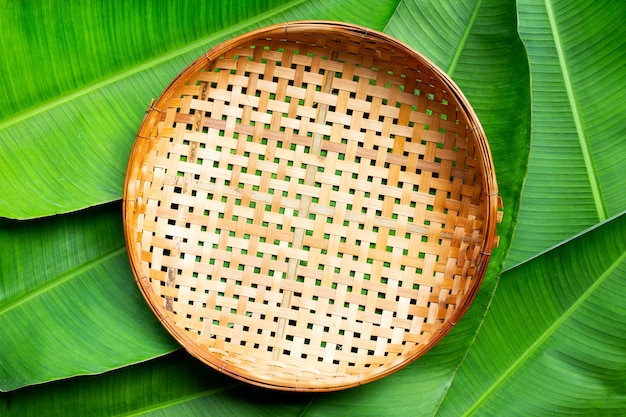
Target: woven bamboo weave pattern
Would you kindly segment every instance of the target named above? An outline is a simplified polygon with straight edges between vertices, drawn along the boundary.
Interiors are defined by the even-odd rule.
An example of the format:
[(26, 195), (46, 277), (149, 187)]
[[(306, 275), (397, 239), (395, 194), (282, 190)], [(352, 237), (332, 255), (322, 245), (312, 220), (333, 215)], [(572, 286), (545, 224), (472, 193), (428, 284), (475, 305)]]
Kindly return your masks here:
[(473, 114), (428, 62), (384, 36), (351, 26), (317, 22), (303, 22), (256, 31), (215, 48), (184, 71), (149, 110), (137, 138), (130, 161), (125, 194), (125, 222), (130, 257), (141, 291), (169, 331), (193, 354), (215, 368), (246, 381), (273, 388), (300, 390), (336, 390), (371, 381), (402, 367), (426, 351), (450, 329), (468, 307), (484, 273), (494, 239), (497, 190), (484, 135)]

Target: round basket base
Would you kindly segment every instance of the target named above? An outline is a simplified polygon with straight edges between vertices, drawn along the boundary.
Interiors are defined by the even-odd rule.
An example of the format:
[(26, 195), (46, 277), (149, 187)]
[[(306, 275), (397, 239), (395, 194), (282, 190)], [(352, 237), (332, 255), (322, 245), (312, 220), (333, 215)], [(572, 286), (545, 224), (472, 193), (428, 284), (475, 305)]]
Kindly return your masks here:
[(165, 327), (188, 351), (212, 367), (244, 381), (275, 389), (325, 391), (343, 389), (378, 379), (412, 362), (445, 335), (469, 306), (485, 272), (494, 239), (497, 210), (497, 188), (489, 150), (483, 130), (464, 96), (446, 75), (414, 50), (383, 34), (352, 25), (327, 22), (296, 22), (257, 30), (217, 46), (185, 69), (150, 107), (137, 136), (128, 167), (124, 202), (125, 229), (131, 265), (142, 293)]

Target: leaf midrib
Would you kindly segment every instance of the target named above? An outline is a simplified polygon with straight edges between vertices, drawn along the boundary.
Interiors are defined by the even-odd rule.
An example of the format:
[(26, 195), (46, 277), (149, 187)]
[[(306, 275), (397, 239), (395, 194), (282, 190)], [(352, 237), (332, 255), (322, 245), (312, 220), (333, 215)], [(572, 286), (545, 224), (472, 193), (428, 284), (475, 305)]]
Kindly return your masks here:
[(603, 283), (618, 267), (622, 263), (626, 260), (626, 252), (625, 252), (615, 260), (592, 285), (565, 311), (552, 324), (503, 372), (493, 384), (484, 391), (481, 395), (462, 416), (468, 416), (473, 415), (515, 372), (558, 330)]
[(35, 106), (8, 117), (0, 121), (0, 131), (5, 129), (13, 125), (62, 105), (66, 103), (120, 81), (150, 68), (155, 67), (163, 63), (190, 52), (205, 45), (211, 44), (218, 40), (240, 32), (246, 27), (297, 6), (308, 0), (294, 0), (279, 7), (275, 8), (229, 27), (224, 28), (208, 36), (184, 46), (134, 66), (130, 67), (123, 71), (109, 77), (104, 78), (97, 82), (86, 85), (73, 91), (59, 96), (53, 100), (45, 101)]
[(148, 413), (168, 408), (180, 404), (193, 401), (200, 398), (205, 397), (213, 396), (238, 387), (242, 385), (242, 383), (235, 383), (227, 386), (195, 393), (178, 398), (154, 404), (150, 406), (126, 413), (118, 415), (116, 417), (132, 417), (144, 415)]
[(121, 245), (90, 260), (57, 276), (44, 284), (0, 306), (0, 317), (9, 311), (23, 304), (27, 303), (75, 278), (80, 275), (111, 259), (121, 255), (125, 253), (126, 249), (125, 245)]
[(571, 77), (569, 71), (563, 45), (558, 27), (554, 10), (552, 6), (551, 0), (545, 0), (546, 11), (550, 24), (550, 28), (554, 41), (558, 59), (566, 91), (571, 109), (577, 135), (580, 145), (585, 166), (589, 179), (591, 189), (599, 220), (604, 222), (608, 217), (608, 212), (602, 194), (601, 187), (594, 162), (591, 152), (591, 145), (588, 137), (585, 132), (582, 113), (577, 100)]
[[(433, 416), (437, 415), (442, 406), (455, 379), (463, 364), (469, 355), (483, 326), (491, 305), (496, 294), (500, 280), (501, 275), (498, 275), (495, 285), (483, 315), (473, 336), (471, 341), (468, 346), (463, 357), (455, 369), (445, 390), (442, 395), (438, 404), (433, 413)], [(456, 48), (450, 64), (447, 70), (447, 74), (452, 77), (471, 32), (474, 26), (482, 6), (482, 0), (479, 0), (475, 5), (473, 12), (461, 38)]]
[(469, 21), (458, 44), (451, 61), (449, 66), (446, 72), (451, 78), (455, 71), (459, 61), (461, 55), (464, 49), (471, 32), (474, 26), (480, 10), (482, 5), (483, 0), (478, 0), (475, 6)]

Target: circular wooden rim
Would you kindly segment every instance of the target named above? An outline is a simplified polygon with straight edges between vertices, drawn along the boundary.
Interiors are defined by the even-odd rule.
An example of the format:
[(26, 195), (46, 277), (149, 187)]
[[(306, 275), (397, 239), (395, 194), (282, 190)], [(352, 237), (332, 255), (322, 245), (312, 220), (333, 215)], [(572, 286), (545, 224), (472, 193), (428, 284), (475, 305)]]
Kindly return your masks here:
[[(480, 124), (476, 115), (460, 90), (448, 76), (431, 62), (416, 51), (402, 43), (382, 33), (365, 28), (350, 24), (333, 22), (305, 21), (303, 22), (293, 22), (276, 25), (250, 32), (223, 43), (213, 48), (186, 68), (179, 76), (174, 79), (155, 103), (151, 104), (139, 130), (130, 158), (125, 184), (124, 197), (124, 221), (125, 233), (131, 266), (138, 285), (143, 295), (156, 315), (168, 331), (193, 355), (217, 370), (232, 376), (240, 380), (266, 387), (284, 390), (329, 391), (343, 389), (369, 382), (383, 377), (407, 365), (423, 354), (440, 340), (444, 336), (448, 333), (469, 307), (477, 291), (486, 269), (490, 257), (491, 249), (494, 245), (495, 237), (496, 224), (498, 216), (498, 194), (494, 168), (493, 163), (485, 134)], [(466, 155), (457, 156), (452, 155), (445, 168), (436, 168), (438, 179), (441, 170), (448, 170), (446, 175), (450, 177), (450, 181), (442, 179), (442, 189), (438, 189), (429, 197), (425, 195), (424, 198), (429, 199), (443, 201), (441, 212), (438, 218), (444, 218), (451, 219), (457, 226), (441, 224), (440, 229), (450, 228), (451, 232), (446, 234), (437, 230), (433, 231), (434, 227), (429, 230), (422, 231), (423, 236), (422, 239), (427, 239), (435, 235), (440, 242), (444, 241), (443, 246), (446, 247), (442, 253), (450, 255), (452, 252), (455, 256), (453, 261), (449, 259), (438, 261), (439, 255), (433, 254), (432, 259), (437, 258), (437, 265), (436, 270), (440, 265), (443, 270), (439, 270), (431, 273), (438, 276), (440, 281), (445, 280), (452, 282), (458, 277), (464, 288), (449, 288), (441, 290), (453, 298), (447, 298), (446, 301), (441, 301), (441, 295), (439, 295), (440, 299), (439, 304), (454, 304), (456, 299), (461, 300), (446, 312), (442, 312), (433, 307), (442, 317), (436, 318), (436, 325), (431, 326), (432, 330), (425, 339), (419, 341), (410, 346), (404, 339), (414, 340), (415, 336), (405, 336), (411, 332), (407, 329), (403, 329), (401, 333), (405, 335), (401, 345), (392, 343), (392, 339), (398, 335), (388, 337), (389, 344), (379, 343), (381, 339), (385, 339), (380, 334), (369, 336), (372, 341), (370, 348), (366, 341), (351, 347), (354, 359), (346, 359), (346, 361), (353, 361), (349, 365), (345, 365), (339, 356), (343, 345), (335, 343), (331, 353), (329, 349), (330, 340), (337, 340), (338, 335), (328, 340), (324, 339), (321, 343), (317, 341), (317, 346), (313, 347), (308, 344), (312, 340), (316, 340), (314, 336), (297, 336), (301, 333), (296, 332), (296, 338), (310, 341), (303, 346), (302, 343), (296, 349), (305, 350), (299, 353), (302, 358), (307, 357), (307, 351), (315, 352), (317, 360), (312, 359), (302, 360), (302, 364), (298, 362), (298, 357), (292, 360), (290, 350), (281, 348), (281, 354), (274, 353), (274, 361), (269, 361), (262, 355), (254, 358), (254, 353), (260, 343), (247, 342), (243, 339), (240, 343), (243, 347), (241, 352), (233, 352), (223, 348), (227, 344), (222, 340), (216, 345), (209, 345), (216, 339), (220, 339), (220, 335), (208, 335), (211, 329), (220, 329), (221, 318), (216, 318), (212, 319), (215, 324), (212, 328), (210, 325), (204, 324), (202, 330), (194, 328), (185, 329), (189, 325), (180, 317), (186, 314), (188, 318), (194, 316), (191, 311), (194, 307), (188, 307), (172, 308), (173, 303), (179, 305), (178, 299), (182, 297), (175, 291), (179, 291), (180, 284), (176, 284), (178, 278), (173, 277), (175, 269), (181, 275), (181, 271), (186, 268), (163, 265), (159, 264), (161, 257), (169, 257), (173, 259), (172, 248), (172, 242), (166, 241), (163, 248), (158, 246), (163, 243), (163, 236), (159, 237), (156, 231), (156, 224), (165, 222), (173, 227), (183, 227), (179, 224), (186, 224), (189, 229), (195, 226), (190, 226), (191, 222), (186, 222), (180, 223), (182, 218), (193, 212), (195, 208), (193, 201), (187, 205), (172, 202), (168, 200), (169, 207), (167, 215), (161, 214), (156, 216), (154, 209), (151, 213), (150, 203), (155, 207), (161, 204), (165, 198), (157, 192), (160, 190), (162, 194), (172, 194), (173, 189), (175, 193), (184, 194), (188, 191), (182, 189), (189, 184), (201, 182), (199, 173), (193, 176), (193, 172), (200, 172), (192, 169), (189, 171), (182, 170), (177, 173), (163, 173), (168, 169), (159, 166), (151, 159), (165, 148), (179, 146), (175, 139), (171, 138), (171, 145), (162, 139), (168, 135), (173, 136), (173, 133), (162, 133), (175, 129), (177, 123), (182, 124), (180, 116), (176, 116), (170, 111), (172, 107), (172, 100), (177, 100), (190, 85), (190, 80), (194, 80), (194, 83), (200, 84), (203, 79), (207, 87), (204, 88), (204, 93), (208, 89), (213, 88), (216, 92), (224, 86), (218, 86), (218, 82), (206, 81), (210, 78), (198, 78), (198, 74), (202, 73), (207, 74), (222, 72), (230, 72), (234, 77), (241, 76), (244, 72), (239, 74), (237, 69), (233, 67), (222, 68), (218, 70), (214, 69), (226, 65), (222, 60), (225, 56), (230, 58), (229, 64), (236, 64), (237, 59), (244, 59), (233, 52), (245, 44), (247, 49), (251, 43), (257, 43), (266, 46), (272, 44), (272, 47), (265, 48), (271, 52), (281, 51), (281, 49), (274, 48), (274, 42), (284, 45), (284, 49), (293, 44), (301, 45), (304, 51), (308, 49), (307, 42), (312, 45), (311, 50), (315, 49), (314, 53), (319, 53), (320, 50), (327, 50), (332, 53), (335, 41), (340, 45), (341, 50), (338, 56), (326, 56), (321, 59), (331, 61), (335, 60), (344, 61), (346, 56), (369, 60), (370, 67), (367, 71), (372, 72), (372, 63), (376, 63), (380, 60), (387, 62), (392, 62), (388, 66), (390, 77), (393, 76), (391, 68), (396, 64), (395, 60), (409, 62), (409, 66), (415, 66), (407, 70), (409, 74), (419, 73), (421, 78), (426, 75), (431, 78), (428, 80), (420, 80), (429, 88), (433, 89), (428, 98), (428, 102), (432, 106), (453, 108), (452, 113), (456, 112), (457, 124), (466, 124), (459, 131), (468, 138), (460, 138), (466, 140), (468, 149), (463, 148), (464, 144), (456, 144), (448, 146), (449, 142), (442, 143), (449, 139), (441, 139), (439, 145), (433, 144), (439, 139), (433, 139), (434, 142), (422, 141), (427, 144), (422, 147), (430, 149), (432, 155), (433, 161), (441, 161), (443, 155), (452, 154), (455, 148), (458, 155), (462, 153), (467, 154), (467, 160), (464, 159)], [(200, 106), (191, 112), (187, 111), (187, 116), (188, 121), (187, 125), (191, 126), (190, 130), (194, 129), (193, 123), (198, 123), (202, 124), (196, 133), (201, 136), (208, 134), (207, 131), (216, 130), (220, 130), (218, 125), (225, 123), (228, 124), (229, 116), (227, 111), (220, 120), (216, 119), (213, 125), (211, 125), (211, 115), (216, 114), (216, 111), (212, 106), (211, 109)], [(325, 326), (316, 321), (309, 316), (309, 323), (298, 324), (297, 314), (294, 316), (290, 315), (280, 318), (290, 325), (284, 324), (289, 328), (291, 325), (295, 330), (299, 326), (309, 327), (314, 333), (320, 333), (323, 327), (325, 334), (330, 331), (326, 329), (331, 326)], [(375, 306), (367, 306), (364, 300), (360, 306), (361, 310), (366, 310), (361, 314), (365, 315), (370, 308), (382, 317), (386, 312), (390, 318), (396, 314), (391, 311), (387, 311), (380, 306), (387, 305), (394, 305), (393, 302), (384, 303), (383, 301), (371, 300), (371, 296), (369, 301), (376, 304)], [(402, 352), (396, 352), (391, 355), (389, 360), (380, 361), (374, 366), (371, 364), (366, 364), (368, 356), (376, 356), (380, 354), (378, 351), (381, 346), (397, 350), (403, 348)], [(251, 304), (256, 305), (246, 312), (251, 321), (258, 323), (267, 315), (259, 313), (259, 308), (263, 308), (263, 304), (255, 301), (255, 297), (250, 296)], [(419, 290), (414, 290), (415, 296), (406, 295), (412, 291), (408, 287), (404, 288), (407, 284), (401, 284), (396, 288), (391, 291), (401, 291), (401, 296), (396, 296), (396, 305), (398, 300), (405, 296), (409, 298), (401, 302), (409, 303), (408, 299), (411, 299), (410, 304), (414, 304), (414, 298), (420, 298), (417, 294)], [(422, 104), (417, 104), (417, 91), (416, 94), (416, 104), (405, 103), (399, 98), (396, 107), (402, 109), (408, 109), (417, 112), (418, 108)], [(437, 125), (441, 119), (449, 122), (450, 115), (450, 110), (435, 108), (434, 112), (437, 116)], [(232, 337), (233, 328), (239, 329), (240, 334), (242, 328), (250, 327), (236, 322), (237, 318), (234, 324), (230, 322), (228, 328), (223, 327), (222, 331), (229, 332)], [(324, 155), (327, 155), (335, 150), (340, 148), (341, 142), (336, 143), (331, 146), (332, 138), (325, 142), (327, 146)], [(411, 261), (408, 256), (402, 256), (403, 261), (399, 261), (402, 268), (409, 267), (415, 268), (415, 262)], [(331, 74), (338, 79), (342, 80), (343, 74), (338, 75), (334, 72), (327, 70), (323, 75), (321, 69), (314, 78), (318, 78)], [(402, 250), (396, 248), (390, 243), (387, 250), (393, 253), (409, 253), (409, 249), (405, 248)], [(411, 157), (403, 158), (402, 166), (397, 169), (404, 169), (408, 166), (415, 168), (415, 163), (409, 162)], [(376, 159), (372, 156), (372, 152), (380, 150), (380, 143), (376, 142), (379, 144), (363, 152), (371, 152), (360, 154)], [(361, 326), (357, 332), (353, 330), (338, 330), (343, 337), (343, 341), (347, 340), (345, 334), (350, 331), (354, 334), (361, 334), (360, 328), (369, 326)], [(197, 156), (198, 148), (196, 147), (192, 152), (193, 161), (200, 166), (207, 162), (206, 157), (201, 163), (197, 163)], [(457, 160), (472, 172), (472, 174), (459, 173), (462, 167), (456, 167)], [(211, 294), (206, 296), (208, 298), (215, 297), (214, 291), (219, 292), (220, 297), (225, 297), (223, 293), (217, 290), (210, 290), (206, 289), (204, 293)], [(322, 91), (319, 87), (317, 92), (310, 93), (318, 95), (315, 97), (327, 97), (321, 94), (332, 95), (334, 90), (329, 93)], [(379, 126), (384, 125), (385, 115), (380, 115), (378, 120), (384, 120), (380, 123), (370, 123), (369, 119), (365, 118), (368, 124)], [(181, 155), (180, 157), (176, 154), (179, 160), (175, 162), (188, 163), (189, 154)], [(332, 135), (322, 135), (321, 133), (309, 132), (309, 137), (324, 136), (323, 140), (327, 140)], [(263, 165), (256, 160), (252, 163), (258, 164), (257, 175), (262, 178)], [(363, 272), (358, 272), (349, 274), (357, 276), (347, 279), (359, 280), (363, 280)], [(450, 187), (455, 187), (456, 191), (452, 191), (452, 195), (459, 194), (459, 202), (455, 203), (451, 197)], [(305, 64), (300, 65), (293, 61), (292, 68), (304, 68), (305, 72), (310, 70)], [(351, 292), (354, 286), (361, 288), (362, 284), (358, 283), (353, 285), (344, 285), (340, 283), (339, 286), (343, 285), (344, 291), (347, 287)], [(397, 124), (405, 124), (404, 128), (410, 127), (412, 130), (417, 123), (404, 121)], [(314, 108), (319, 117), (320, 108), (324, 105), (317, 102), (309, 108)], [(419, 167), (419, 172), (426, 171), (429, 164), (417, 162)], [(209, 116), (199, 122), (197, 115), (204, 112), (206, 109)], [(246, 167), (234, 168), (238, 176), (246, 173)], [(190, 201), (193, 191), (189, 191), (186, 200), (182, 197), (171, 201)], [(356, 75), (343, 84), (358, 84), (354, 80), (361, 79)], [(293, 129), (290, 124), (285, 124), (279, 132), (279, 134), (283, 134), (286, 129)], [(400, 90), (403, 95), (408, 88), (410, 81), (406, 81), (406, 86), (403, 84)], [(390, 195), (386, 195), (382, 193), (378, 200), (383, 201), (390, 200)], [(308, 83), (304, 83), (300, 80), (301, 85), (295, 86), (305, 91), (308, 87)], [(302, 285), (306, 286), (310, 279), (315, 279), (308, 276), (302, 278)], [(382, 318), (377, 318), (378, 322), (374, 327), (378, 328), (382, 328), (381, 321), (390, 321)], [(210, 280), (214, 271), (210, 270), (213, 272), (201, 274), (206, 280)], [(216, 155), (217, 149), (222, 147), (218, 145), (211, 149), (216, 160), (220, 159)], [(198, 299), (190, 299), (189, 305), (197, 304), (194, 311), (198, 310)], [(261, 139), (255, 137), (264, 134), (250, 133), (253, 142)], [(396, 227), (392, 232), (384, 232), (393, 237), (401, 228)], [(146, 243), (153, 235), (160, 239), (158, 242)], [(184, 254), (178, 256), (182, 265), (189, 254)], [(277, 166), (284, 166), (286, 163), (276, 156)], [(258, 100), (263, 100), (264, 93), (260, 92), (260, 99), (251, 99), (256, 106)], [(353, 180), (358, 182), (361, 174), (352, 173)], [(400, 203), (403, 198), (399, 197), (395, 199), (397, 205), (405, 204), (404, 200)], [(282, 337), (291, 338), (290, 342), (293, 342), (294, 335), (289, 335), (287, 331)], [(258, 201), (271, 201), (271, 196), (265, 195), (265, 196)], [(327, 105), (325, 112), (336, 111), (335, 106), (329, 107)], [(244, 129), (237, 131), (236, 135), (239, 136), (243, 131), (248, 132), (251, 128)], [(337, 293), (333, 293), (335, 298), (331, 301), (327, 300), (327, 304), (333, 304), (337, 297)], [(350, 309), (351, 302), (345, 301), (346, 311)], [(319, 300), (322, 290), (320, 289), (314, 297)], [(401, 83), (411, 78), (403, 74)], [(378, 189), (382, 186), (374, 180), (374, 188)], [(272, 122), (268, 122), (265, 126), (267, 130), (271, 129)], [(242, 123), (241, 115), (236, 120), (237, 126)], [(228, 200), (228, 192), (221, 197), (223, 201)], [(241, 233), (233, 229), (224, 228), (231, 233)], [(339, 321), (343, 323), (348, 321), (348, 317), (342, 317)], [(281, 75), (279, 74), (272, 82), (276, 83), (280, 86), (281, 81), (275, 82)], [(325, 284), (318, 284), (323, 279), (317, 279), (315, 284), (321, 287)], [(272, 63), (272, 68), (279, 66), (283, 63), (278, 61), (278, 64)], [(301, 98), (300, 103), (307, 104), (307, 98)], [(154, 188), (153, 184), (160, 182), (160, 189)], [(260, 328), (256, 333), (265, 334), (265, 330)], [(428, 109), (426, 114), (432, 116), (433, 110)], [(376, 248), (371, 241), (369, 244), (374, 252)], [(360, 290), (363, 295), (369, 291), (365, 288)], [(405, 311), (404, 322), (410, 321)], [(194, 96), (196, 100), (202, 100), (203, 96), (198, 98), (199, 93)], [(426, 175), (422, 174), (421, 178), (431, 178), (430, 174)], [(279, 246), (283, 243), (277, 238), (275, 243)], [(307, 55), (302, 54), (302, 62), (306, 61)], [(387, 295), (381, 290), (378, 294), (379, 299), (381, 292), (386, 299)], [(263, 143), (259, 142), (255, 144), (256, 150)], [(194, 255), (197, 260), (202, 260), (202, 256), (198, 255)], [(256, 62), (251, 55), (247, 59), (252, 62)], [(440, 127), (442, 138), (446, 130)], [(317, 170), (329, 169), (321, 163), (322, 167)], [(324, 265), (316, 267), (320, 270), (325, 270)], [(411, 139), (407, 137), (403, 139), (407, 144)], [(292, 146), (296, 149), (300, 150), (303, 148), (298, 148), (301, 144)], [(268, 366), (273, 369), (278, 369), (278, 371), (268, 371)], [(242, 266), (240, 270), (246, 270), (249, 266)], [(407, 237), (411, 234), (402, 228)], [(356, 97), (356, 93), (352, 92), (350, 98)], [(267, 287), (267, 292), (271, 291), (272, 287), (271, 285)], [(280, 290), (281, 294), (287, 291), (282, 287)], [(292, 110), (285, 110), (287, 114), (291, 115)], [(366, 159), (359, 156), (357, 161), (361, 161)], [(423, 99), (427, 91), (421, 91)], [(299, 367), (306, 368), (301, 374)], [(450, 213), (454, 211), (456, 217), (453, 218)], [(333, 281), (332, 286), (337, 287), (337, 282)], [(289, 59), (292, 59), (293, 50), (289, 50), (291, 54)], [(329, 178), (320, 175), (314, 178)], [(255, 268), (254, 271), (262, 271), (262, 268)], [(436, 304), (432, 299), (428, 303), (429, 307), (431, 303)], [(433, 319), (424, 317), (424, 322)], [(266, 100), (273, 100), (277, 97), (273, 96)], [(241, 188), (249, 187), (249, 184), (243, 186), (239, 184)], [(411, 194), (417, 196), (421, 190)], [(326, 313), (329, 318), (334, 315), (331, 313)], [(306, 333), (307, 329), (302, 329), (302, 335)], [(312, 240), (313, 231), (307, 231), (311, 236)], [(447, 118), (438, 113), (445, 114), (447, 110)], [(181, 137), (192, 137), (184, 135), (189, 133), (183, 133)], [(432, 210), (432, 204), (428, 204), (429, 210)], [(401, 256), (395, 256), (394, 263)], [(303, 311), (306, 309), (301, 305), (299, 309)], [(328, 309), (328, 305), (324, 304), (323, 309)], [(182, 113), (186, 111), (178, 109), (177, 112)], [(375, 128), (368, 127), (361, 130), (374, 129)], [(232, 178), (227, 180), (227, 188)], [(301, 265), (307, 265), (305, 261), (298, 264)], [(241, 285), (241, 280), (237, 280), (237, 285)], [(263, 60), (258, 62), (265, 64), (265, 57)], [(257, 125), (259, 121), (248, 124)], [(322, 189), (325, 185), (321, 184), (318, 188)], [(383, 99), (383, 108), (386, 101), (388, 99)], [(154, 217), (149, 219), (148, 212)], [(181, 236), (187, 233), (192, 233), (182, 231)], [(329, 319), (329, 322), (334, 322), (338, 320)], [(249, 74), (251, 70), (247, 70), (244, 74)], [(173, 121), (175, 117), (179, 117), (178, 121)], [(340, 122), (336, 120), (328, 124), (336, 123)], [(214, 162), (214, 166), (218, 167), (218, 162)], [(344, 226), (350, 220), (344, 220)], [(279, 310), (281, 306), (279, 301), (277, 306)], [(211, 255), (211, 262), (216, 257)], [(418, 262), (422, 267), (425, 262)], [(252, 284), (256, 289), (259, 284)], [(296, 289), (296, 294), (303, 295)], [(381, 88), (390, 89), (388, 85)], [(396, 125), (398, 117), (393, 120)], [(304, 302), (305, 307), (311, 303)], [(342, 344), (345, 346), (349, 345), (351, 342)], [(468, 180), (468, 177), (474, 178), (475, 172), (475, 179)], [(364, 102), (370, 99), (370, 95), (366, 100), (361, 100)], [(471, 214), (467, 214), (469, 210), (473, 210)], [(192, 287), (192, 291), (196, 291), (196, 287)], [(367, 296), (362, 296), (363, 300), (367, 299)], [(413, 308), (405, 306), (405, 310)], [(270, 339), (278, 339), (275, 335)], [(332, 364), (340, 364), (333, 368)], [(389, 111), (393, 112), (392, 104)], [(382, 179), (383, 183), (386, 184), (386, 179)], [(412, 288), (419, 287), (416, 283)], [(222, 129), (220, 134), (224, 134), (224, 129)], [(219, 138), (214, 140), (214, 145), (216, 140), (224, 140)], [(374, 164), (372, 164), (372, 170), (375, 170)], [(187, 180), (187, 185), (181, 185)], [(293, 212), (293, 207), (287, 209)], [(211, 210), (205, 209), (205, 214)], [(231, 337), (227, 337), (225, 339), (230, 341)], [(343, 356), (348, 356), (350, 355), (346, 352)], [(286, 365), (280, 362), (286, 360)], [(320, 365), (318, 369), (314, 368), (318, 364)], [(415, 201), (411, 203), (405, 203), (415, 205)], [(209, 101), (214, 99), (203, 98)], [(378, 227), (372, 230), (379, 231)], [(264, 362), (273, 362), (268, 365)], [(288, 369), (285, 373), (282, 368)], [(205, 128), (203, 134), (201, 127)], [(431, 297), (438, 298), (436, 294)], [(205, 316), (199, 320), (207, 319)], [(202, 107), (202, 112), (197, 109)], [(354, 113), (354, 108), (349, 111)], [(300, 121), (300, 116), (295, 117)], [(225, 154), (222, 154), (222, 159), (224, 159)], [(444, 161), (448, 156), (443, 156)], [(203, 190), (202, 185), (198, 190)], [(146, 226), (149, 221), (151, 226)], [(198, 273), (194, 272), (197, 279)], [(242, 90), (238, 90), (240, 96)], [(291, 96), (289, 100), (295, 100)], [(396, 159), (402, 159), (399, 155)], [(377, 210), (377, 214), (383, 211)], [(247, 222), (252, 223), (251, 218)], [(266, 237), (260, 237), (261, 241)], [(230, 279), (222, 278), (222, 281)], [(330, 287), (323, 290), (323, 291), (329, 290)], [(236, 295), (238, 299), (242, 295)], [(272, 304), (266, 301), (266, 305)], [(232, 311), (237, 310), (233, 306)], [(391, 328), (399, 328), (392, 325)], [(159, 268), (154, 267), (157, 263)], [(327, 371), (332, 368), (333, 372)], [(377, 67), (373, 70), (379, 71)], [(456, 135), (458, 138), (459, 134), (457, 131)], [(264, 147), (263, 153), (267, 151)], [(266, 297), (266, 295), (262, 295), (259, 297)], [(330, 310), (334, 311), (332, 305)], [(396, 184), (397, 189), (401, 188)], [(260, 202), (256, 201), (255, 206)], [(374, 263), (379, 261), (377, 260), (371, 262)], [(373, 55), (368, 57), (368, 53)], [(446, 122), (441, 122), (442, 126)], [(395, 134), (394, 137), (401, 136)], [(188, 143), (189, 140), (182, 141)], [(435, 154), (440, 156), (435, 158)], [(472, 196), (471, 193), (478, 194)], [(326, 247), (328, 247), (328, 243), (325, 243)], [(339, 271), (339, 267), (334, 269)], [(382, 279), (387, 282), (387, 278)], [(414, 317), (410, 313), (409, 317)], [(301, 52), (297, 49), (296, 53)], [(168, 150), (167, 155), (171, 154)], [(287, 191), (282, 192), (286, 195)], [(268, 203), (268, 208), (271, 204), (272, 203)], [(222, 306), (217, 307), (221, 310)], [(271, 345), (268, 349), (272, 350)], [(350, 68), (353, 68), (349, 62)], [(426, 124), (427, 128), (431, 126)], [(371, 162), (372, 158), (367, 160)], [(452, 174), (449, 172), (452, 168)], [(324, 236), (329, 235), (326, 232)], [(315, 54), (309, 53), (310, 56)], [(195, 113), (196, 119), (193, 118)], [(176, 166), (172, 165), (171, 169)], [(475, 210), (479, 211), (478, 215)], [(428, 219), (426, 222), (431, 223)], [(371, 229), (369, 234), (372, 235)], [(169, 237), (166, 233), (164, 236)], [(415, 236), (411, 235), (414, 240)], [(374, 101), (378, 100), (374, 97)], [(422, 129), (425, 127), (420, 125)], [(205, 139), (197, 139), (201, 141)], [(160, 147), (160, 151), (156, 148)], [(175, 153), (179, 151), (171, 151)], [(419, 158), (423, 158), (422, 154)], [(418, 159), (417, 155), (414, 159)], [(440, 198), (443, 194), (447, 194)], [(351, 203), (348, 207), (352, 207)], [(163, 214), (163, 210), (159, 209)], [(319, 229), (319, 225), (315, 226)], [(362, 240), (358, 240), (359, 244)], [(224, 317), (223, 313), (220, 317)], [(363, 321), (359, 319), (359, 323)], [(369, 327), (373, 327), (370, 323)], [(204, 152), (204, 147), (201, 152)], [(180, 180), (180, 183), (175, 182)], [(424, 228), (423, 224), (420, 227)], [(421, 268), (416, 269), (421, 271)], [(246, 320), (245, 317), (241, 320)], [(273, 112), (277, 111), (275, 108)]]

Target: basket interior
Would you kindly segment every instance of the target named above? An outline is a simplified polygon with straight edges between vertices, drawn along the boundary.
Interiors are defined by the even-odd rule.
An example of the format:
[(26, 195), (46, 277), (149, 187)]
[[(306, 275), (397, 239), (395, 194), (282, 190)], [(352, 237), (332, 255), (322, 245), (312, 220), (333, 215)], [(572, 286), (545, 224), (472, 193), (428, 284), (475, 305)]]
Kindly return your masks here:
[(484, 136), (448, 83), (422, 57), (382, 36), (329, 25), (312, 29), (292, 25), (247, 35), (211, 51), (184, 71), (152, 106), (140, 130), (130, 160), (125, 201), (125, 216), (130, 257), (141, 290), (168, 330), (193, 354), (218, 370), (255, 384), (281, 389), (336, 390), (368, 382), (398, 369), (422, 354), (451, 328), (468, 306), (484, 272), (493, 235), (491, 190), (485, 190), (485, 177)]

